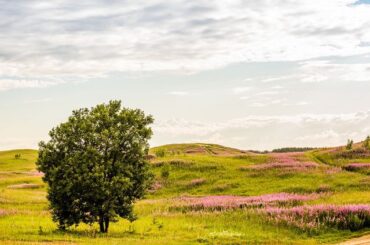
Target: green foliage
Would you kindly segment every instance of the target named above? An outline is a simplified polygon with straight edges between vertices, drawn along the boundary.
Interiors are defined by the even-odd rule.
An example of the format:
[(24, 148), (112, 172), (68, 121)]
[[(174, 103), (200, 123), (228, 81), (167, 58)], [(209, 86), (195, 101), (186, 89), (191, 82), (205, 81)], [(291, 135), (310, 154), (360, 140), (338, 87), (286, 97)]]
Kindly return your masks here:
[[(7, 188), (11, 185), (18, 185), (23, 183), (42, 184), (41, 176), (35, 172), (36, 151), (22, 150), (0, 152), (0, 210), (2, 214), (0, 218), (0, 243), (11, 244), (26, 243), (35, 244), (42, 243), (105, 244), (166, 244), (169, 240), (173, 244), (195, 244), (201, 242), (217, 244), (336, 244), (351, 238), (367, 234), (369, 229), (356, 230), (358, 219), (353, 216), (353, 230), (323, 229), (316, 233), (308, 234), (291, 227), (268, 224), (261, 216), (248, 210), (236, 210), (221, 212), (194, 213), (168, 212), (169, 208), (179, 196), (238, 195), (248, 196), (286, 192), (306, 194), (314, 192), (326, 192), (317, 199), (308, 202), (307, 205), (324, 204), (340, 205), (345, 204), (370, 204), (370, 178), (362, 173), (345, 171), (337, 167), (350, 162), (370, 162), (370, 158), (343, 159), (337, 157), (339, 152), (347, 152), (342, 148), (315, 149), (317, 156), (310, 152), (305, 152), (302, 161), (317, 161), (320, 167), (309, 173), (292, 172), (289, 178), (281, 178), (278, 170), (251, 176), (250, 172), (240, 171), (240, 167), (268, 163), (274, 160), (269, 154), (234, 155), (184, 154), (173, 156), (169, 154), (160, 159), (152, 159), (152, 168), (160, 187), (148, 195), (146, 199), (135, 202), (134, 209), (139, 218), (132, 223), (124, 219), (118, 219), (117, 223), (111, 223), (109, 235), (96, 232), (99, 228), (99, 224), (87, 225), (82, 223), (77, 227), (71, 226), (68, 232), (55, 231), (55, 226), (46, 210), (48, 205), (45, 195), (46, 190), (44, 187), (36, 189), (19, 189)], [(161, 169), (167, 163), (170, 167), (170, 181), (161, 181)], [(193, 179), (205, 179), (202, 184), (188, 188)], [(16, 153), (22, 153), (22, 160), (13, 159)], [(161, 162), (156, 167), (155, 162)]]
[(348, 218), (348, 228), (352, 231), (360, 230), (360, 229), (364, 227), (365, 220), (360, 218), (357, 214), (350, 214)]
[(353, 142), (354, 144), (353, 140), (349, 139), (348, 140), (346, 146), (346, 150), (352, 150), (353, 146)]
[(288, 147), (284, 148), (280, 148), (272, 150), (272, 152), (278, 153), (295, 152), (304, 152), (313, 150), (316, 148), (308, 147)]
[(166, 153), (167, 152), (163, 149), (161, 148), (155, 151), (155, 155), (158, 157), (165, 157)]
[(19, 159), (21, 158), (21, 154), (20, 153), (16, 153), (18, 154), (15, 154), (14, 158), (18, 160)]
[(161, 170), (161, 177), (165, 179), (168, 179), (170, 175), (170, 168), (169, 164), (165, 164)]
[[(152, 148), (151, 151), (152, 153), (156, 154), (156, 152), (159, 152), (160, 156), (158, 157), (163, 157), (166, 155), (179, 155), (190, 154), (223, 155), (241, 155), (247, 153), (246, 151), (242, 151), (237, 149), (223, 146), (215, 144), (193, 143), (189, 143), (191, 144), (171, 144)], [(164, 156), (160, 153), (165, 152)]]
[(363, 144), (363, 147), (366, 149), (370, 149), (370, 136), (367, 136)]
[(131, 220), (135, 219), (132, 210), (132, 203), (143, 196), (149, 184), (150, 176), (145, 158), (148, 153), (148, 141), (153, 133), (148, 126), (153, 122), (153, 118), (144, 114), (141, 110), (130, 109), (122, 107), (120, 101), (112, 101), (107, 104), (102, 104), (90, 109), (85, 108), (73, 111), (67, 122), (61, 124), (50, 131), (50, 142), (40, 142), (39, 157), (37, 164), (39, 170), (46, 174), (42, 179), (49, 184), (48, 197), (54, 221), (59, 222), (59, 228), (64, 229), (72, 225), (77, 225), (81, 222), (89, 224), (99, 222), (101, 232), (108, 232), (109, 221), (116, 221), (117, 216)]

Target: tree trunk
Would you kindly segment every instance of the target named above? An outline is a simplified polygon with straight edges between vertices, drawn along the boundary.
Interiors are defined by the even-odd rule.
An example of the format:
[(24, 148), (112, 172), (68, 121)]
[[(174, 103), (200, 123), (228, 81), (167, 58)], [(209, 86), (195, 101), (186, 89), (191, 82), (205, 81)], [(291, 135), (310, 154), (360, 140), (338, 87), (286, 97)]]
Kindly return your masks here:
[(105, 223), (105, 233), (109, 232), (108, 231), (109, 225), (109, 217), (107, 217), (104, 219)]
[(100, 232), (103, 233), (105, 232), (104, 221), (103, 217), (101, 216), (99, 219)]
[(58, 227), (61, 231), (65, 231), (66, 229), (66, 228), (65, 224), (59, 223)]

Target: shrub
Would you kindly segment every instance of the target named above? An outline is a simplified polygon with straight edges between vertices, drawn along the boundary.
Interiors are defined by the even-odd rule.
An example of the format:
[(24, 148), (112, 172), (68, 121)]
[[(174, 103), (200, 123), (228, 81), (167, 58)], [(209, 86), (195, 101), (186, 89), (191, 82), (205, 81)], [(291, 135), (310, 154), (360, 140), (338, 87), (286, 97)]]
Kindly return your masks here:
[(21, 158), (21, 154), (17, 153), (19, 154), (15, 154), (15, 159), (17, 159), (17, 160)]
[(165, 157), (166, 155), (166, 151), (163, 149), (159, 149), (155, 151), (155, 155), (158, 157)]
[(370, 163), (352, 163), (348, 164), (342, 167), (344, 169), (348, 171), (365, 171), (370, 170)]
[(352, 150), (353, 146), (353, 142), (354, 144), (353, 140), (349, 139), (348, 139), (346, 147), (346, 150)]
[(370, 149), (370, 136), (367, 136), (363, 144), (363, 147), (367, 149)]
[(161, 177), (165, 179), (168, 179), (170, 175), (170, 166), (167, 164), (165, 164), (161, 170)]

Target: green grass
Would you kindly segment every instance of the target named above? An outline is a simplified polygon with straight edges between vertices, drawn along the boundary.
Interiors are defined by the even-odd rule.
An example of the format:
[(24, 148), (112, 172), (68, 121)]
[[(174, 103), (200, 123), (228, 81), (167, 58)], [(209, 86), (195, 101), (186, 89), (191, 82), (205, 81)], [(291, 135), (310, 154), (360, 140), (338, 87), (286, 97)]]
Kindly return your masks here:
[[(97, 234), (98, 227), (85, 225), (73, 227), (67, 232), (57, 231), (56, 226), (51, 220), (46, 199), (46, 188), (39, 175), (35, 174), (36, 151), (28, 150), (20, 150), (0, 152), (0, 207), (6, 214), (0, 217), (0, 243), (9, 244), (20, 244), (28, 242), (43, 244), (49, 242), (64, 244), (72, 243), (83, 244), (217, 244), (225, 243), (232, 244), (282, 244), (305, 244), (334, 243), (356, 236), (369, 233), (369, 230), (354, 231), (330, 229), (311, 234), (292, 228), (269, 224), (258, 214), (250, 210), (238, 210), (219, 212), (192, 212), (170, 211), (169, 208), (176, 197), (187, 195), (197, 196), (208, 195), (257, 195), (282, 192), (301, 193), (328, 192), (318, 199), (306, 202), (310, 204), (325, 203), (329, 204), (370, 203), (370, 178), (365, 174), (345, 171), (337, 167), (343, 164), (317, 150), (305, 153), (307, 160), (313, 160), (321, 164), (318, 168), (301, 172), (286, 172), (279, 170), (271, 170), (260, 172), (246, 170), (242, 167), (266, 163), (272, 159), (269, 155), (252, 154), (216, 145), (200, 144), (191, 145), (173, 145), (152, 149), (152, 154), (160, 148), (166, 152), (165, 156), (151, 160), (151, 167), (161, 188), (148, 194), (146, 198), (135, 204), (135, 211), (140, 219), (132, 223), (122, 219), (112, 225), (109, 234)], [(39, 184), (39, 188), (31, 189), (14, 189), (9, 186), (27, 184)], [(162, 178), (161, 174), (164, 168), (169, 169), (169, 178)], [(203, 179), (197, 185), (191, 184), (194, 179)], [(17, 153), (21, 154), (21, 159), (14, 159)], [(192, 154), (185, 153), (190, 150), (198, 150)], [(199, 148), (208, 150), (201, 153)]]

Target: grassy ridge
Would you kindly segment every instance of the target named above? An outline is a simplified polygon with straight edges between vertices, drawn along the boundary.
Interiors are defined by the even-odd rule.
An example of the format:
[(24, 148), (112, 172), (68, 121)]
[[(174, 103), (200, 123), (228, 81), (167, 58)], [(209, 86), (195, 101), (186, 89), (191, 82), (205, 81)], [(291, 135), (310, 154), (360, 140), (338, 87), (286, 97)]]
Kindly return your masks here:
[[(0, 152), (0, 242), (12, 244), (23, 241), (44, 242), (95, 244), (161, 244), (171, 242), (171, 244), (243, 243), (278, 243), (305, 244), (328, 243), (340, 241), (370, 232), (366, 230), (356, 231), (329, 229), (313, 234), (300, 231), (294, 228), (269, 224), (256, 213), (243, 210), (230, 210), (222, 212), (194, 212), (168, 211), (179, 196), (234, 195), (251, 196), (282, 192), (306, 194), (311, 193), (321, 193), (319, 198), (305, 202), (309, 204), (337, 204), (360, 203), (370, 204), (370, 177), (363, 173), (343, 170), (340, 166), (348, 162), (338, 162), (328, 150), (318, 150), (302, 153), (300, 160), (318, 162), (318, 168), (290, 171), (283, 169), (266, 169), (262, 171), (249, 167), (274, 162), (279, 154), (255, 154), (221, 146), (206, 144), (178, 144), (153, 148), (151, 154), (161, 151), (165, 152), (164, 156), (151, 158), (151, 166), (155, 176), (155, 184), (145, 200), (140, 201), (134, 206), (139, 219), (132, 223), (122, 220), (112, 225), (110, 233), (106, 235), (96, 233), (97, 227), (82, 225), (65, 233), (58, 232), (47, 211), (46, 189), (35, 169), (36, 151), (22, 150)], [(21, 159), (15, 159), (15, 154), (21, 154)], [(355, 159), (367, 162), (367, 158)], [(342, 148), (337, 152), (345, 152)], [(29, 184), (34, 185), (30, 189)]]
[(188, 154), (195, 155), (193, 154), (208, 155), (238, 155), (247, 154), (248, 152), (237, 149), (214, 144), (194, 143), (189, 144), (172, 144), (161, 146), (151, 148), (150, 153), (155, 154), (161, 151), (165, 155), (181, 155)]

